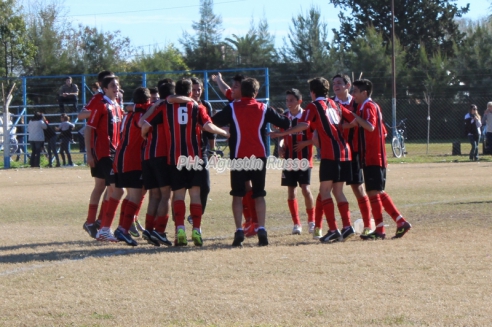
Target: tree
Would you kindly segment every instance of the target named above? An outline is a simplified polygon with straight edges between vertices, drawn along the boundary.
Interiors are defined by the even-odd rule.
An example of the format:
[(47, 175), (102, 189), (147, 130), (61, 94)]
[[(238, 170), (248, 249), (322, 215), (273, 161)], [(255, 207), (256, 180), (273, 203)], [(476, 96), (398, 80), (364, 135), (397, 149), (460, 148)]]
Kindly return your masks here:
[(143, 51), (140, 55), (136, 55), (134, 59), (130, 62), (130, 70), (137, 72), (141, 71), (150, 72), (164, 71), (185, 70), (189, 69), (184, 60), (184, 59), (178, 49), (175, 48), (173, 44), (167, 44), (163, 49), (159, 49), (155, 48), (151, 54), (144, 54)]
[(329, 44), (327, 41), (327, 24), (322, 21), (319, 7), (312, 6), (304, 17), (302, 14), (292, 18), (292, 25), (289, 29), (288, 41), (284, 39), (284, 47), (280, 53), (283, 61), (291, 67), (296, 67), (296, 72), (308, 75), (317, 75), (321, 76), (325, 74), (329, 71)]
[(274, 37), (270, 35), (266, 18), (262, 18), (256, 28), (253, 20), (251, 21), (251, 25), (249, 30), (245, 36), (238, 36), (234, 34), (230, 38), (226, 38), (225, 41), (232, 49), (232, 53), (229, 57), (234, 58), (233, 62), (233, 66), (263, 67), (271, 65), (277, 56), (274, 44)]
[(27, 33), (26, 24), (20, 11), (21, 9), (16, 0), (5, 0), (0, 2), (0, 56), (3, 62), (0, 69), (3, 76), (10, 77), (22, 73), (22, 68), (29, 65), (35, 53), (36, 49), (34, 45), (29, 39)]
[(213, 11), (213, 0), (200, 0), (200, 20), (192, 23), (192, 27), (196, 34), (194, 35), (184, 32), (180, 42), (184, 46), (186, 64), (193, 69), (200, 70), (216, 69), (222, 67), (225, 57), (224, 47), (222, 41), (222, 20), (221, 16), (215, 15)]
[[(428, 0), (424, 1), (402, 0), (394, 0), (395, 8), (395, 33), (404, 49), (407, 55), (407, 60), (411, 65), (419, 61), (419, 49), (422, 44), (431, 55), (439, 50), (450, 59), (454, 56), (454, 44), (460, 44), (465, 35), (460, 31), (455, 19), (469, 12), (469, 5), (459, 8), (449, 0)], [(391, 43), (391, 0), (330, 0), (335, 6), (341, 9), (339, 16), (341, 25), (339, 31), (333, 30), (337, 43), (350, 44), (357, 36), (366, 32), (366, 28), (371, 25), (378, 31), (382, 33), (385, 46), (389, 47)]]

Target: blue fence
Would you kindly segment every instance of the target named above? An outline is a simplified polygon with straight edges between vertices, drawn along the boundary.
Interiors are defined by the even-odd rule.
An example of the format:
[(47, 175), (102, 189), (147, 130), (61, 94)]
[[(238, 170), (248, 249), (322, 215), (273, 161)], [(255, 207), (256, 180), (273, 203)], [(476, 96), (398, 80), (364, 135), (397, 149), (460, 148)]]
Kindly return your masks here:
[[(57, 76), (28, 76), (16, 78), (2, 79), (2, 81), (11, 84), (16, 83), (17, 87), (9, 109), (12, 119), (12, 123), (2, 135), (9, 136), (13, 128), (27, 127), (28, 120), (37, 111), (43, 112), (56, 126), (59, 115), (58, 108), (58, 90), (63, 85), (67, 75), (59, 75)], [(140, 86), (153, 87), (157, 85), (157, 81), (163, 78), (171, 78), (175, 79), (192, 76), (200, 78), (204, 81), (203, 99), (210, 101), (214, 109), (221, 109), (228, 103), (224, 96), (216, 85), (210, 80), (210, 76), (218, 71), (207, 70), (209, 71), (169, 71), (147, 72), (117, 73), (122, 88), (125, 92), (124, 97), (125, 103), (130, 103), (132, 95), (134, 89)], [(226, 83), (230, 84), (229, 82), (236, 73), (256, 78), (260, 83), (260, 89), (257, 99), (266, 103), (270, 100), (269, 72), (267, 68), (249, 68), (245, 69), (234, 69), (220, 70)], [(76, 112), (86, 105), (93, 95), (91, 85), (96, 82), (97, 74), (88, 74), (86, 75), (70, 75), (73, 83), (78, 85), (79, 93), (77, 109), (72, 112), (65, 112), (73, 117), (72, 122), (78, 127), (85, 126), (85, 121), (77, 121)], [(19, 145), (23, 150), (23, 161), (27, 164), (28, 142), (27, 132), (17, 134), (23, 138)], [(4, 168), (10, 168), (10, 155), (4, 150)], [(3, 148), (8, 147), (9, 137), (3, 137)], [(2, 119), (7, 120), (7, 116), (5, 112)], [(72, 108), (68, 104), (65, 108)]]

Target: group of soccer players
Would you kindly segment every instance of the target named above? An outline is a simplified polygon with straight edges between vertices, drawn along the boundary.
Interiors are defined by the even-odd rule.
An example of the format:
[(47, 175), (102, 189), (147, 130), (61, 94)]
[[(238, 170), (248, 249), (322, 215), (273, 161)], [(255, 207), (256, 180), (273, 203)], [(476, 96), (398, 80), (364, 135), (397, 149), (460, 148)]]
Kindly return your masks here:
[[(90, 197), (87, 220), (82, 227), (90, 236), (100, 241), (123, 242), (132, 246), (138, 245), (132, 236), (141, 236), (153, 246), (172, 245), (166, 232), (170, 212), (174, 220), (175, 246), (185, 246), (188, 242), (185, 226), (186, 215), (185, 196), (189, 193), (190, 201), (188, 221), (193, 225), (191, 238), (195, 246), (203, 246), (201, 222), (210, 189), (210, 177), (207, 168), (207, 148), (214, 150), (214, 133), (229, 139), (230, 160), (261, 160), (259, 169), (234, 169), (230, 171), (232, 208), (236, 229), (232, 246), (241, 246), (245, 238), (257, 235), (259, 246), (269, 245), (265, 224), (266, 216), (265, 189), (268, 123), (279, 129), (269, 135), (282, 138), (280, 153), (287, 159), (304, 159), (309, 161), (308, 170), (283, 170), (282, 185), (288, 187), (288, 204), (294, 225), (293, 234), (300, 234), (302, 229), (296, 197), (296, 186), (300, 186), (305, 200), (309, 231), (316, 238), (325, 243), (344, 241), (355, 235), (351, 222), (348, 202), (343, 192), (344, 183), (350, 184), (357, 199), (364, 223), (363, 240), (384, 239), (386, 235), (383, 220), (383, 208), (397, 223), (396, 239), (402, 237), (411, 227), (396, 208), (388, 194), (384, 192), (386, 175), (385, 130), (379, 106), (371, 100), (372, 84), (369, 80), (357, 80), (352, 85), (348, 76), (339, 74), (332, 79), (335, 98), (329, 99), (330, 84), (325, 78), (315, 78), (308, 81), (312, 101), (303, 110), (301, 93), (296, 88), (286, 91), (287, 112), (282, 115), (272, 108), (256, 100), (260, 85), (256, 79), (235, 75), (231, 88), (224, 82), (220, 73), (212, 77), (229, 101), (228, 105), (215, 115), (209, 103), (200, 99), (203, 88), (201, 81), (195, 78), (178, 80), (164, 79), (158, 82), (157, 89), (160, 99), (152, 98), (149, 89), (140, 86), (133, 93), (133, 106), (127, 107), (128, 113), (123, 112), (118, 79), (112, 72), (104, 71), (97, 76), (100, 90), (78, 116), (88, 120), (85, 136), (87, 148), (87, 160), (96, 183)], [(310, 185), (313, 145), (319, 146), (321, 152), (319, 193), (314, 205)], [(149, 197), (144, 228), (137, 219), (147, 190)], [(343, 228), (339, 230), (336, 221), (332, 193), (335, 198), (342, 220)], [(121, 201), (119, 225), (113, 233), (111, 227)], [(322, 236), (322, 217), (325, 213), (329, 231)], [(371, 231), (371, 210), (377, 229)], [(101, 195), (103, 200), (97, 217)], [(125, 188), (126, 196), (121, 202)]]

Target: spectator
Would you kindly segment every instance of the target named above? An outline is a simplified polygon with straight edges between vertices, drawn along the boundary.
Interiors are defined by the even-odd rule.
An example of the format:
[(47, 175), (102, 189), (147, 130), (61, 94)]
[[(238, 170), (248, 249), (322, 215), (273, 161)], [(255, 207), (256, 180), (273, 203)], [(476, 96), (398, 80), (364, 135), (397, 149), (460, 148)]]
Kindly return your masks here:
[(46, 124), (43, 120), (43, 116), (40, 112), (36, 112), (33, 117), (29, 122), (28, 127), (29, 141), (31, 145), (31, 158), (30, 163), (31, 167), (40, 167), (40, 157), (41, 149), (43, 145), (44, 141), (44, 135), (43, 130), (47, 128)]
[(44, 115), (43, 116), (43, 121), (44, 121), (46, 125), (46, 129), (44, 129), (44, 136), (45, 140), (47, 143), (47, 148), (49, 164), (47, 165), (52, 168), (53, 156), (54, 156), (56, 160), (56, 167), (60, 167), (60, 162), (57, 150), (57, 136), (55, 131), (52, 126), (50, 126), (48, 121)]
[(77, 85), (72, 83), (72, 78), (68, 75), (65, 80), (65, 84), (60, 87), (59, 92), (59, 97), (58, 101), (59, 103), (60, 113), (65, 113), (64, 104), (72, 104), (74, 108), (74, 112), (77, 112), (78, 96), (79, 90)]
[(465, 133), (466, 133), (471, 145), (471, 150), (468, 158), (472, 161), (478, 161), (478, 146), (480, 138), (481, 132), (481, 118), (477, 110), (477, 106), (473, 103), (470, 108), (470, 112), (465, 116)]
[(492, 102), (488, 102), (487, 104), (487, 108), (482, 119), (482, 125), (486, 125), (486, 128), (484, 129), (486, 144), (486, 153), (491, 154), (492, 154)]
[(70, 144), (72, 141), (72, 131), (75, 126), (70, 122), (70, 118), (67, 114), (63, 113), (61, 116), (61, 123), (58, 129), (60, 132), (60, 138), (61, 142), (60, 149), (60, 154), (62, 158), (63, 163), (64, 167), (66, 164), (65, 157), (65, 153), (67, 156), (68, 166), (75, 166), (72, 161), (70, 150)]

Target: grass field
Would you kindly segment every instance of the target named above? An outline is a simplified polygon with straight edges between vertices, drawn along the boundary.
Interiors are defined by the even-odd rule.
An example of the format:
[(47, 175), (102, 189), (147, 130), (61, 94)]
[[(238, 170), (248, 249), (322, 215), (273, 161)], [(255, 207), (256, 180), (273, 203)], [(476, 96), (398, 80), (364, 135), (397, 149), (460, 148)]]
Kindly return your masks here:
[[(368, 242), (352, 239), (344, 243), (325, 245), (313, 240), (308, 233), (298, 236), (290, 235), (292, 225), (286, 202), (286, 190), (279, 186), (280, 171), (267, 171), (267, 225), (271, 246), (258, 248), (255, 239), (247, 239), (243, 249), (231, 249), (234, 225), (231, 217), (228, 174), (212, 173), (212, 190), (203, 223), (204, 248), (155, 248), (142, 242), (134, 249), (121, 244), (103, 244), (90, 239), (82, 229), (92, 184), (88, 168), (0, 170), (0, 196), (2, 234), (0, 243), (0, 326), (327, 326), (492, 326), (492, 268), (491, 162), (449, 162), (425, 164), (390, 163), (387, 190), (401, 211), (414, 226), (403, 239)], [(361, 217), (353, 195), (346, 189), (353, 220)], [(394, 223), (385, 215), (389, 237), (395, 232)], [(312, 190), (317, 190), (317, 168), (314, 169)], [(305, 212), (302, 199), (299, 211)]]

